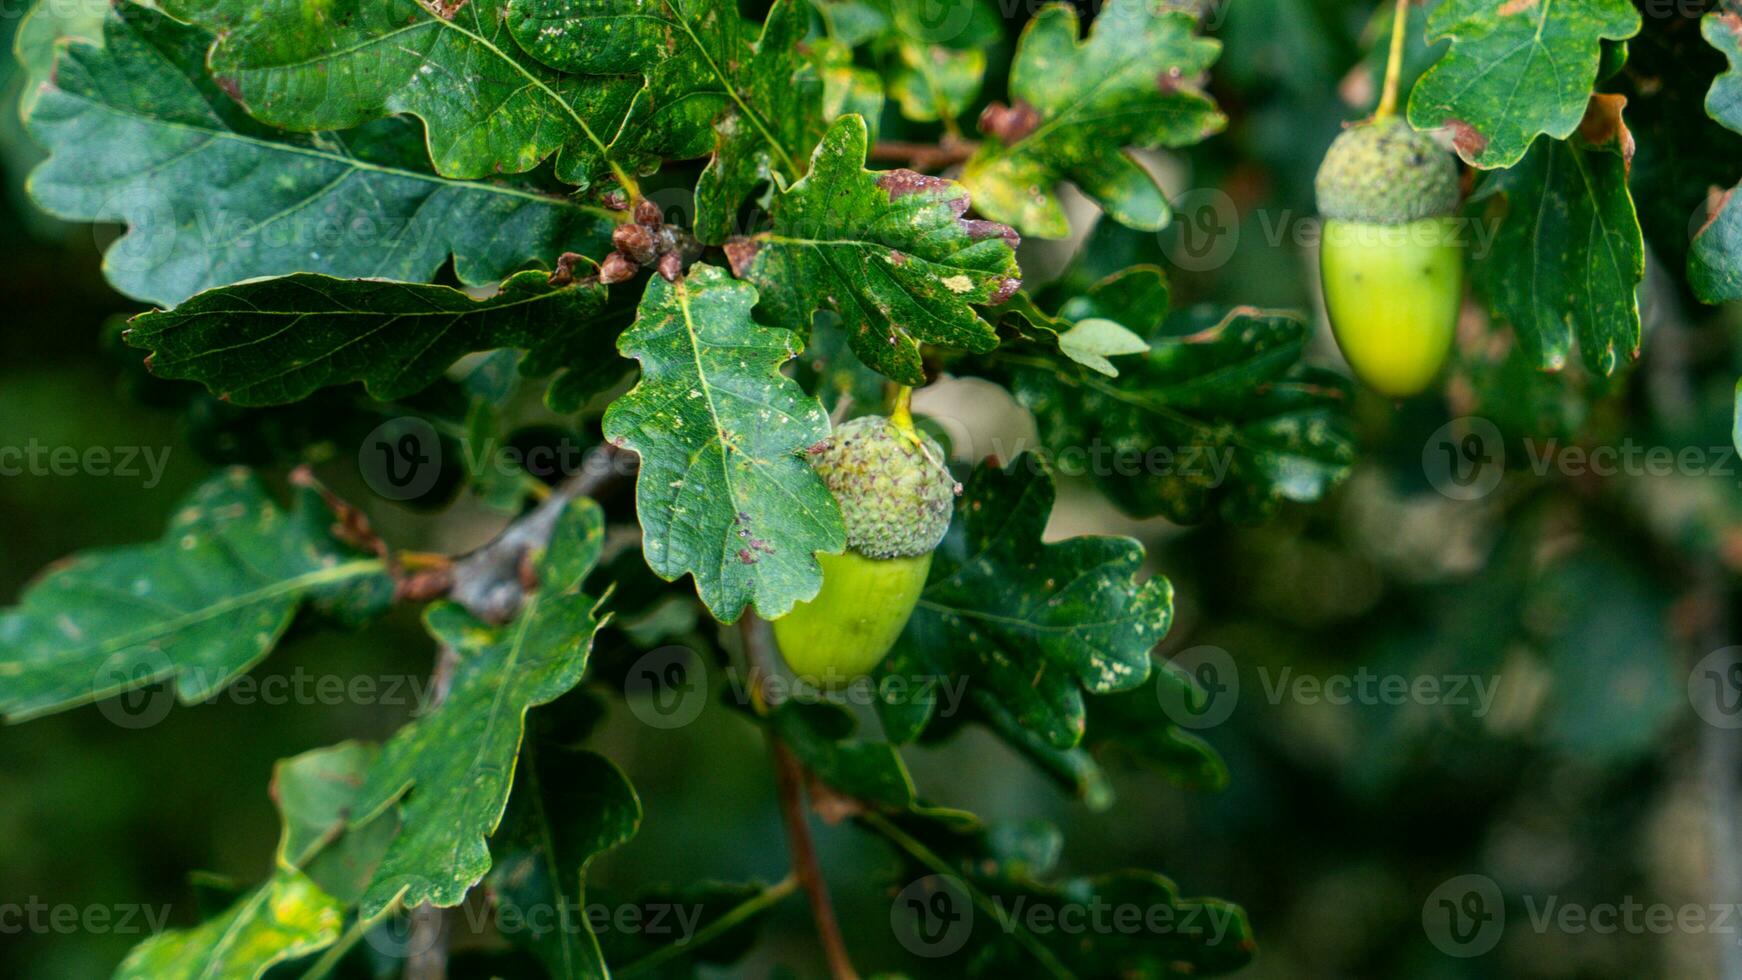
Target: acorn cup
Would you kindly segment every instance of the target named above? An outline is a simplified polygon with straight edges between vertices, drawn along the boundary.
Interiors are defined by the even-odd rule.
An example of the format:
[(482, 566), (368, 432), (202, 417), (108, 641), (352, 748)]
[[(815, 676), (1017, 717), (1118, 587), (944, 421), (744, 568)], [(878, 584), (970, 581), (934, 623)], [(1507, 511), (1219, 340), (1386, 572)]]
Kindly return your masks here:
[(1339, 135), (1326, 154), (1314, 182), (1322, 223), (1320, 254), (1321, 281), (1334, 337), (1358, 379), (1379, 393), (1396, 399), (1419, 393), (1431, 384), (1450, 351), (1461, 301), (1464, 262), (1457, 213), (1460, 198), (1457, 167), (1452, 155), (1398, 117), (1387, 117), (1356, 125)]
[(947, 470), (944, 453), (936, 441), (901, 423), (879, 416), (865, 416), (840, 425), (811, 461), (839, 504), (847, 533), (847, 552), (837, 555), (817, 555), (825, 576), (819, 594), (772, 623), (777, 644), (788, 665), (803, 681), (835, 688), (867, 673), (878, 665), (901, 635), (925, 584), (934, 550), (947, 532), (959, 486)]

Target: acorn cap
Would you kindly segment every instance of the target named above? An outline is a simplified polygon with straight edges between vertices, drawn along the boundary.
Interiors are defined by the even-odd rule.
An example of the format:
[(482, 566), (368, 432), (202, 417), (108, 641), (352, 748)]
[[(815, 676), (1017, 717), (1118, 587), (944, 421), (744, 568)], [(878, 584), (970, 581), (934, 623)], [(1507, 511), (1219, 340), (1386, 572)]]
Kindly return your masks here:
[(1314, 181), (1318, 208), (1324, 218), (1387, 225), (1396, 225), (1453, 213), (1460, 202), (1458, 171), (1452, 155), (1426, 135), (1415, 131), (1401, 118), (1393, 117), (1352, 126), (1339, 135), (1327, 152)]
[(935, 439), (917, 433), (910, 435), (882, 416), (864, 416), (840, 425), (811, 461), (840, 505), (847, 533), (848, 548), (867, 557), (880, 559), (921, 556), (934, 550), (947, 531), (959, 487), (944, 465), (945, 455)]

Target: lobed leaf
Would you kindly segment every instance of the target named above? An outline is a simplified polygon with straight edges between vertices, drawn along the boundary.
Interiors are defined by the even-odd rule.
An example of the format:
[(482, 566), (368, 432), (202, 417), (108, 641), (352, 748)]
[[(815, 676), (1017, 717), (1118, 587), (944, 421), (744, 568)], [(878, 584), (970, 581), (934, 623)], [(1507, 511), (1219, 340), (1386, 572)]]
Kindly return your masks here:
[(558, 518), (549, 546), (532, 564), (539, 584), (514, 621), (497, 627), (478, 620), (457, 604), (445, 602), (430, 607), (424, 618), (430, 633), (457, 657), (447, 697), (438, 708), (410, 723), (384, 746), (353, 809), (353, 826), (372, 819), (402, 798), (403, 826), (361, 896), (361, 915), (370, 919), (398, 901), (411, 908), (426, 902), (447, 908), (459, 904), (492, 867), (486, 840), (498, 827), (507, 805), (529, 710), (569, 692), (581, 679), (594, 634), (602, 624), (598, 599), (581, 592), (582, 582), (598, 560), (603, 538), (603, 516), (596, 504), (582, 498), (568, 505)]
[(26, 590), (19, 605), (0, 613), (0, 713), (13, 722), (51, 713), (168, 678), (184, 704), (210, 697), (262, 659), (282, 636), (299, 608), (312, 601), (352, 618), (378, 613), (391, 600), (393, 585), (383, 561), (336, 542), (327, 531), (331, 516), (313, 490), (303, 492), (295, 512), (284, 513), (248, 471), (231, 470), (209, 480), (188, 498), (157, 542), (85, 553), (55, 567)]
[(332, 892), (327, 886), (336, 870), (368, 869), (379, 858), (396, 823), (389, 813), (359, 831), (346, 833), (347, 818), (376, 750), (364, 743), (349, 742), (279, 761), (273, 772), (272, 793), (284, 823), (274, 875), (222, 913), (192, 929), (168, 931), (154, 936), (137, 946), (116, 971), (116, 980), (193, 980), (216, 977), (257, 980), (276, 965), (323, 950), (338, 941), (348, 905), (356, 899), (355, 891)]
[(909, 741), (925, 727), (936, 704), (936, 688), (910, 683), (918, 678), (965, 677), (973, 693), (990, 698), (1023, 728), (1056, 748), (1070, 748), (1082, 739), (1085, 723), (1084, 692), (1102, 694), (1142, 685), (1151, 672), (1150, 651), (1166, 633), (1172, 614), (1171, 586), (1163, 579), (1139, 580), (1143, 557), (1142, 545), (1128, 538), (1081, 537), (1048, 544), (1041, 539), (1056, 496), (1051, 470), (1038, 456), (1025, 453), (1005, 467), (984, 463), (974, 470), (948, 535), (935, 553), (927, 583), (904, 633), (876, 675), (911, 682), (887, 689), (913, 689), (914, 697), (880, 700), (879, 711), (893, 740)]
[(1595, 96), (1583, 131), (1570, 141), (1539, 140), (1518, 165), (1492, 175), (1482, 193), (1498, 195), (1485, 218), (1498, 221), (1490, 250), (1474, 259), (1474, 275), (1498, 313), (1515, 327), (1519, 339), (1543, 370), (1558, 371), (1564, 366), (1576, 337), (1586, 367), (1606, 375), (1639, 355), (1641, 323), (1636, 291), (1644, 275), (1644, 242), (1627, 183), (1633, 143), (1620, 117), (1620, 96)]
[(1484, 169), (1511, 167), (1519, 162), (1539, 134), (1563, 140), (1579, 126), (1598, 77), (1602, 56), (1602, 41), (1627, 39), (1640, 31), (1641, 15), (1625, 0), (1444, 0), (1428, 15), (1427, 36), (1431, 42), (1450, 37), (1453, 42), (1444, 56), (1418, 80), (1409, 97), (1408, 120), (1417, 129), (1451, 127), (1457, 151), (1466, 162)]
[(649, 566), (666, 581), (692, 574), (699, 596), (718, 620), (732, 623), (751, 601), (763, 618), (775, 619), (819, 591), (822, 571), (813, 554), (841, 552), (846, 543), (838, 506), (802, 454), (828, 436), (828, 424), (819, 404), (779, 371), (797, 353), (791, 333), (754, 324), (750, 315), (757, 291), (713, 266), (697, 264), (677, 283), (651, 278), (635, 324), (618, 338), (620, 352), (642, 362), (641, 382), (611, 405), (603, 421), (606, 438), (640, 455), (636, 507), (644, 534), (643, 550)]
[(960, 184), (906, 170), (872, 171), (864, 169), (868, 135), (862, 118), (847, 115), (833, 124), (817, 147), (807, 177), (777, 196), (772, 206), (772, 231), (728, 242), (726, 250), (735, 274), (756, 284), (771, 321), (801, 336), (808, 336), (813, 316), (820, 309), (836, 314), (854, 352), (867, 364), (904, 385), (924, 384), (920, 343), (984, 352), (997, 346), (996, 332), (972, 307), (1004, 301), (1020, 285), (1014, 250), (1017, 235), (1005, 225), (965, 218), (969, 197)]
[(300, 272), (426, 281), (453, 255), (457, 276), (466, 283), (495, 282), (531, 261), (573, 251), (598, 253), (606, 246), (612, 222), (610, 212), (497, 180), (463, 184), (431, 172), (420, 132), (402, 120), (386, 120), (350, 133), (301, 136), (269, 129), (249, 119), (204, 71), (210, 35), (131, 3), (117, 3), (105, 20), (103, 46), (76, 41), (63, 50), (53, 80), (28, 106), (27, 127), (50, 154), (31, 176), (28, 189), (41, 208), (67, 220), (123, 222), (132, 228), (105, 257), (105, 273), (118, 290), (140, 299), (170, 305), (211, 287), (256, 277)]
[[(598, 326), (595, 317), (606, 305), (606, 288), (595, 281), (562, 283), (539, 271), (526, 271), (506, 280), (498, 293), (482, 301), (448, 286), (368, 280), (343, 280), (309, 273), (247, 282), (203, 292), (173, 309), (135, 317), (125, 335), (129, 344), (152, 351), (146, 363), (158, 377), (196, 380), (224, 399), (243, 405), (272, 405), (298, 401), (325, 386), (361, 381), (374, 399), (391, 400), (413, 394), (437, 380), (456, 360), (468, 353), (510, 347), (530, 349), (549, 365), (545, 348), (559, 348), (582, 364), (572, 349)], [(588, 345), (602, 352), (604, 341)]]
[(256, 119), (279, 128), (305, 132), (349, 128), (392, 115), (407, 114), (422, 120), (436, 171), (445, 177), (471, 179), (528, 171), (555, 154), (560, 178), (584, 186), (607, 174), (625, 187), (634, 187), (632, 170), (645, 161), (620, 160), (608, 146), (640, 84), (631, 77), (571, 77), (550, 70), (523, 53), (510, 35), (502, 5), (475, 1), (450, 5), (415, 0), (163, 0), (164, 11), (218, 35), (207, 59), (211, 73)]
[(1220, 52), (1219, 42), (1195, 36), (1196, 16), (1180, 7), (1141, 0), (1110, 0), (1097, 16), (1088, 37), (1079, 43), (1079, 19), (1072, 6), (1048, 4), (1024, 29), (1010, 73), (1011, 109), (982, 115), (981, 126), (989, 138), (967, 163), (963, 176), (979, 212), (1041, 238), (1064, 238), (1070, 229), (1054, 185), (1068, 179), (1120, 223), (1143, 230), (1157, 231), (1168, 223), (1171, 213), (1161, 187), (1125, 148), (1185, 147), (1220, 131), (1227, 123), (1198, 81)]
[[(1705, 222), (1696, 231), (1690, 245), (1687, 269), (1690, 286), (1702, 301), (1713, 304), (1742, 298), (1742, 199), (1737, 196), (1740, 184), (1725, 191), (1711, 193), (1707, 205)], [(1702, 35), (1715, 48), (1724, 53), (1729, 63), (1729, 69), (1715, 78), (1705, 100), (1706, 111), (1716, 122), (1742, 133), (1742, 12), (1734, 8), (1706, 15), (1701, 22)]]
[(1355, 455), (1346, 417), (1347, 383), (1336, 375), (1300, 364), (1310, 327), (1292, 315), (1240, 306), (1225, 313), (1208, 307), (1175, 315), (1152, 333), (1142, 325), (1159, 321), (1159, 309), (1128, 306), (1122, 289), (1091, 294), (1079, 311), (1093, 311), (1151, 337), (1147, 357), (1126, 359), (1116, 380), (1054, 357), (1002, 350), (978, 370), (1006, 384), (1019, 403), (1034, 413), (1043, 445), (1093, 477), (1106, 495), (1128, 513), (1188, 523), (1202, 520), (1213, 508), (1241, 521), (1266, 516), (1284, 500), (1316, 500), (1347, 475)]
[(628, 158), (690, 158), (715, 153), (697, 187), (696, 235), (707, 244), (723, 241), (735, 223), (740, 204), (756, 185), (777, 175), (785, 182), (800, 177), (804, 158), (820, 131), (821, 85), (796, 52), (809, 27), (805, 6), (795, 0), (776, 0), (760, 27), (740, 16), (731, 0), (510, 0), (506, 13), (513, 36), (534, 58), (561, 71), (587, 74), (644, 74), (647, 83), (634, 97), (608, 152)]

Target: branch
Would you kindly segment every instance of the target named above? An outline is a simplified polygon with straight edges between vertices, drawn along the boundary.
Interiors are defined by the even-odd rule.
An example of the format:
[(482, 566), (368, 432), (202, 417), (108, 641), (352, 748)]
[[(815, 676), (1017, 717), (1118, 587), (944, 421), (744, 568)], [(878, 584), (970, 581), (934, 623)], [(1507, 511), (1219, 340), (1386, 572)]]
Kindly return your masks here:
[[(832, 980), (859, 980), (840, 932), (811, 836), (802, 796), (803, 768), (791, 749), (769, 729), (768, 739), (774, 762), (778, 796), (792, 855), (793, 871), (806, 892), (819, 941), (823, 947)], [(753, 704), (759, 715), (765, 715), (771, 706), (766, 684), (770, 659), (766, 624), (753, 611), (745, 610), (740, 626)]]
[(869, 159), (905, 162), (918, 169), (935, 169), (962, 163), (974, 154), (979, 146), (978, 142), (969, 140), (947, 140), (938, 144), (896, 141), (878, 141), (870, 148)]
[(525, 598), (527, 587), (521, 568), (528, 554), (547, 545), (557, 520), (570, 501), (580, 496), (593, 496), (619, 478), (634, 473), (634, 456), (607, 444), (589, 456), (580, 471), (567, 478), (543, 502), (519, 518), (488, 544), (452, 563), (449, 597), (486, 622), (502, 623), (512, 619)]

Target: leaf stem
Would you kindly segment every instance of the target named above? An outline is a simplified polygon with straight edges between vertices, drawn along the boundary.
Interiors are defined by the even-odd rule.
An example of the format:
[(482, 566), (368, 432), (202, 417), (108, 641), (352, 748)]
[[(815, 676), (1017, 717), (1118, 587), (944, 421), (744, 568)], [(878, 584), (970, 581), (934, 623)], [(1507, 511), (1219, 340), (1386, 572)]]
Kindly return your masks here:
[[(778, 797), (792, 857), (792, 872), (806, 892), (819, 941), (823, 948), (832, 980), (859, 980), (842, 938), (811, 836), (802, 794), (803, 768), (793, 751), (765, 725), (775, 770)], [(767, 623), (748, 609), (739, 624), (753, 704), (759, 715), (766, 715), (770, 705), (769, 693), (765, 689), (769, 660)]]
[(687, 938), (664, 946), (613, 971), (615, 976), (626, 978), (645, 972), (699, 948), (750, 918), (773, 906), (798, 891), (802, 885), (796, 876), (790, 873), (787, 877), (734, 907)]
[(1373, 116), (1376, 121), (1390, 118), (1395, 114), (1398, 88), (1403, 58), (1404, 44), (1407, 31), (1408, 0), (1396, 0), (1388, 57), (1381, 98)]
[(890, 422), (900, 431), (911, 439), (917, 439), (914, 422), (911, 411), (912, 388), (903, 384), (896, 390), (890, 415)]
[(897, 141), (879, 141), (873, 144), (868, 153), (869, 160), (904, 161), (919, 169), (933, 169), (964, 162), (979, 149), (978, 141), (947, 138), (941, 144)]

